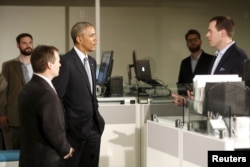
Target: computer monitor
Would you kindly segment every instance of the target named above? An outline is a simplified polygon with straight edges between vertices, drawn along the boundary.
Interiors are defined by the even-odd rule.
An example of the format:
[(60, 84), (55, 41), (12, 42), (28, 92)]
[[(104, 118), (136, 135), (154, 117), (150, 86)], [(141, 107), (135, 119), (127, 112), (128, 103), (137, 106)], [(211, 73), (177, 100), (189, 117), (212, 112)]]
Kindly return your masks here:
[(133, 63), (128, 65), (127, 69), (128, 71), (128, 83), (131, 84), (132, 77), (131, 68), (134, 68), (135, 76), (136, 77), (137, 77), (136, 68), (136, 60), (137, 62), (136, 57), (136, 52), (137, 51), (133, 50), (132, 55), (132, 61)]
[(163, 84), (152, 78), (151, 74), (150, 61), (148, 60), (136, 60), (136, 61), (135, 65), (136, 63), (135, 69), (136, 73), (136, 77), (138, 81), (142, 81), (152, 86), (163, 86)]
[(133, 50), (132, 57), (134, 70), (135, 72), (135, 76), (137, 79), (137, 70), (136, 72), (137, 63), (136, 52), (137, 51)]
[(133, 64), (129, 64), (128, 67), (128, 76), (129, 84), (131, 83), (132, 77), (131, 72), (131, 68), (134, 68), (135, 76), (137, 80), (138, 81), (142, 81), (152, 86), (163, 86), (162, 83), (159, 82), (154, 79), (152, 79), (151, 74), (150, 64), (149, 60), (137, 60), (136, 55), (136, 53), (134, 49), (133, 51), (132, 58)]
[(150, 63), (149, 60), (137, 60), (136, 63), (135, 72), (136, 70), (136, 76), (139, 81), (142, 80), (147, 80), (152, 78), (151, 75)]
[(111, 76), (113, 64), (113, 56), (114, 52), (112, 51), (106, 51), (102, 53), (101, 63), (100, 63), (98, 75), (97, 80), (97, 84), (101, 86), (105, 86), (108, 82)]

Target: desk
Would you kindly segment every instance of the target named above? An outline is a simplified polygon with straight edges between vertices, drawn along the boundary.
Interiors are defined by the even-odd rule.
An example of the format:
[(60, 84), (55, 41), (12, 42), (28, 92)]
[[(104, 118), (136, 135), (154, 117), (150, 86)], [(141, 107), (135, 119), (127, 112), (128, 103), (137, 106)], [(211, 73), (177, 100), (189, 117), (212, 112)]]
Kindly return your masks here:
[(147, 124), (147, 167), (162, 167), (166, 166), (195, 167), (207, 167), (207, 154), (209, 150), (213, 151), (220, 150), (225, 150), (232, 151), (236, 149), (250, 149), (250, 138), (243, 138), (231, 137), (233, 138), (226, 137), (222, 139), (216, 136), (211, 136), (191, 131), (188, 131), (186, 125), (182, 128), (176, 128), (174, 121), (171, 121), (172, 117), (170, 117), (170, 120), (166, 120), (159, 118), (158, 122), (148, 121)]
[[(192, 167), (205, 165), (207, 161), (207, 157), (206, 150), (212, 149), (215, 150), (232, 150), (237, 149), (250, 148), (250, 139), (241, 139), (237, 138), (225, 139), (220, 139), (209, 136), (207, 136), (194, 132), (188, 131), (185, 126), (183, 129), (175, 128), (174, 120), (183, 118), (183, 111), (181, 107), (178, 107), (171, 103), (166, 103), (154, 104), (150, 103), (144, 104), (138, 104), (136, 97), (117, 97), (115, 98), (98, 98), (99, 104), (99, 109), (106, 122), (106, 124), (102, 138), (100, 154), (100, 167), (152, 167), (179, 166)], [(12, 164), (18, 166), (18, 161), (9, 161), (7, 162), (0, 162), (1, 167), (6, 167), (6, 164)], [(151, 114), (157, 114), (159, 122), (151, 122)], [(192, 116), (192, 119), (199, 120), (203, 120), (203, 118), (199, 116)], [(184, 120), (190, 120), (187, 115)], [(204, 144), (205, 143), (212, 143), (210, 144)]]

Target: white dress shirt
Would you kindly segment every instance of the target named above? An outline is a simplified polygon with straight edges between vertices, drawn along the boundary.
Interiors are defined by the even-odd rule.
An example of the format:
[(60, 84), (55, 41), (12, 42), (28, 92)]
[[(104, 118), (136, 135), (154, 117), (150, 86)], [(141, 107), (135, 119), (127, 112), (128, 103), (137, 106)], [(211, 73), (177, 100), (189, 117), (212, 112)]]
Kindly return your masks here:
[(232, 41), (231, 43), (226, 46), (226, 47), (219, 51), (218, 49), (215, 53), (216, 57), (216, 59), (213, 65), (211, 73), (213, 75), (218, 65), (224, 54), (228, 49), (228, 48), (234, 44), (235, 42), (236, 41)]

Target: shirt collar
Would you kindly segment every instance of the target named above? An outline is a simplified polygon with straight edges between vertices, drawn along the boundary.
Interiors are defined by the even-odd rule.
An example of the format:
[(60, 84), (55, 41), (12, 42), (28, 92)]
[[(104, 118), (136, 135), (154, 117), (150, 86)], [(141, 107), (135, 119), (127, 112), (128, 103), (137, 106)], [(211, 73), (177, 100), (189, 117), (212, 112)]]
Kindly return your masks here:
[(74, 48), (77, 54), (82, 61), (86, 56), (88, 59), (88, 56), (81, 52), (78, 48), (74, 46)]
[(42, 78), (54, 89), (55, 89), (51, 81), (52, 80), (50, 80), (44, 76), (40, 74), (36, 73), (33, 74), (36, 75)]
[(27, 64), (22, 61), (21, 56), (20, 54), (19, 59), (20, 63), (25, 66), (31, 66), (31, 63)]
[(191, 59), (191, 60), (195, 60), (198, 61), (202, 53), (202, 52), (195, 58), (193, 58), (192, 55), (190, 55)]
[(230, 43), (225, 47), (221, 50), (219, 51), (218, 49), (215, 54), (218, 55), (224, 55), (224, 54), (228, 49), (230, 47), (236, 42), (234, 41), (233, 41)]

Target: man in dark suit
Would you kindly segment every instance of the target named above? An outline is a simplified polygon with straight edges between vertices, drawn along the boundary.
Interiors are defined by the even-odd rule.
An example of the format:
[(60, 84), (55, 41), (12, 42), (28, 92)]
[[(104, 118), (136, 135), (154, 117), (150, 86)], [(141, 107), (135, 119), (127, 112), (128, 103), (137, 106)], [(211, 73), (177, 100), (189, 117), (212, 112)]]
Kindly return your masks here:
[[(209, 74), (213, 75), (214, 74), (237, 74), (241, 77), (243, 74), (243, 65), (246, 60), (248, 57), (247, 55), (241, 48), (237, 47), (236, 43), (232, 39), (234, 34), (235, 28), (235, 24), (233, 20), (229, 17), (227, 16), (216, 16), (212, 18), (211, 18), (209, 22), (208, 31), (206, 34), (206, 36), (208, 40), (211, 47), (215, 47), (217, 49), (216, 54), (217, 55), (212, 62), (208, 73)], [(177, 105), (182, 106), (186, 99), (182, 96), (174, 94), (172, 94), (173, 98), (174, 98), (173, 102)], [(193, 92), (190, 92), (189, 98), (193, 99)]]
[(248, 57), (247, 55), (241, 48), (237, 47), (236, 43), (232, 39), (234, 34), (235, 26), (234, 22), (230, 17), (226, 16), (217, 16), (210, 19), (208, 29), (206, 36), (208, 39), (210, 46), (214, 47), (217, 49), (216, 54), (217, 55), (214, 59), (209, 71), (209, 74), (237, 74), (240, 76), (244, 75), (243, 74), (243, 65), (245, 61)]
[(71, 28), (71, 36), (74, 43), (74, 46), (71, 51), (62, 56), (61, 61), (62, 67), (61, 67), (59, 76), (53, 80), (54, 85), (63, 104), (67, 118), (68, 126), (67, 136), (71, 144), (75, 149), (74, 156), (66, 162), (68, 167), (98, 167), (100, 150), (101, 136), (103, 132), (105, 123), (98, 110), (98, 103), (96, 95), (96, 60), (87, 54), (95, 50), (97, 41), (96, 34), (94, 26), (87, 22), (78, 22)]
[(60, 99), (59, 99), (51, 81), (55, 77), (59, 75), (60, 59), (57, 47), (41, 45), (35, 48), (31, 58), (31, 62), (34, 72), (34, 74), (30, 82), (25, 85), (19, 96), (18, 101), (19, 102), (18, 107), (20, 115), (20, 124), (21, 144), (19, 164), (20, 167), (65, 167), (65, 159), (72, 157), (73, 150), (66, 138), (66, 131), (64, 114), (62, 105)]
[(191, 55), (186, 58), (182, 60), (179, 73), (178, 82), (179, 84), (192, 83), (193, 83), (193, 77), (197, 74), (208, 74), (208, 69), (209, 71), (210, 64), (214, 57), (215, 56), (210, 55), (206, 53), (201, 49), (202, 41), (200, 35), (200, 33), (196, 30), (192, 29), (188, 31), (185, 36), (186, 44), (188, 48), (191, 53)]
[(200, 34), (197, 30), (193, 29), (191, 29), (185, 34), (186, 45), (191, 53), (191, 55), (186, 58), (182, 60), (179, 72), (178, 83), (177, 81), (178, 90), (178, 94), (181, 95), (188, 95), (186, 94), (188, 87), (192, 87), (193, 79), (195, 75), (208, 74), (208, 71), (211, 63), (214, 57), (214, 56), (208, 54), (204, 52), (201, 48), (202, 42)]
[(20, 149), (20, 134), (19, 130), (20, 126), (19, 123), (18, 102), (17, 98), (19, 94), (24, 86), (30, 79), (33, 73), (33, 70), (31, 66), (30, 61), (31, 54), (33, 50), (33, 38), (30, 34), (26, 33), (20, 33), (16, 38), (17, 46), (20, 51), (20, 55), (14, 59), (4, 62), (2, 66), (2, 73), (4, 77), (8, 84), (3, 91), (0, 97), (0, 125), (3, 130), (4, 141), (5, 145), (5, 149)]

